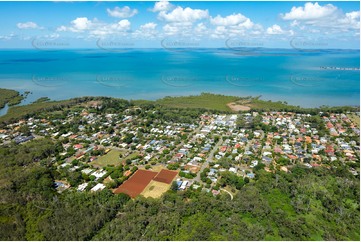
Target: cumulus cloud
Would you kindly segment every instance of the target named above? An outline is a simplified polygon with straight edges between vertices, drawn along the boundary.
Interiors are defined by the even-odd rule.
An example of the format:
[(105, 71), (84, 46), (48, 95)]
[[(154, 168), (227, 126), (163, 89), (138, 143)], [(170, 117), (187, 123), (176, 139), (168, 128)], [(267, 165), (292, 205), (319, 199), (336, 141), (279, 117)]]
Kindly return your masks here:
[(167, 1), (158, 1), (160, 2), (156, 2), (153, 8), (148, 10), (154, 12), (169, 11), (173, 9), (174, 7), (175, 6), (171, 4)]
[(156, 28), (157, 24), (152, 22), (148, 22), (150, 23), (147, 23), (143, 25), (141, 25), (139, 29), (143, 31), (154, 30)]
[(17, 28), (22, 29), (39, 29), (42, 27), (39, 27), (36, 23), (32, 22), (25, 22), (23, 23), (17, 23)]
[(138, 10), (136, 9), (131, 9), (130, 7), (126, 6), (122, 8), (116, 7), (112, 10), (108, 8), (107, 11), (109, 16), (110, 16), (118, 18), (128, 18), (132, 17), (138, 13)]
[(71, 25), (69, 27), (63, 26), (58, 27), (57, 30), (57, 31), (61, 32), (62, 31), (79, 32), (83, 32), (86, 30), (87, 30), (91, 29), (94, 24), (92, 21), (85, 17), (78, 17), (70, 22)]
[(251, 21), (251, 19), (239, 13), (238, 14), (234, 14), (223, 17), (219, 15), (210, 18), (210, 23), (216, 27), (211, 35), (212, 38), (227, 38), (232, 37), (243, 36), (247, 34), (257, 35), (261, 34), (263, 28), (262, 26)]
[(315, 3), (307, 2), (309, 3), (305, 3), (304, 7), (292, 7), (292, 8), (290, 12), (285, 14), (281, 14), (282, 18), (285, 20), (312, 20), (319, 19), (331, 16), (335, 13), (337, 12), (337, 7), (333, 6), (332, 4), (328, 4), (324, 6), (320, 6), (317, 2)]
[(70, 22), (73, 26), (73, 30), (74, 28), (75, 32), (77, 31), (83, 31), (91, 28), (92, 24), (93, 24), (92, 21), (85, 17), (81, 17), (76, 19)]
[(337, 22), (339, 27), (348, 28), (346, 27), (359, 30), (360, 28), (360, 11), (351, 11), (353, 12), (346, 13), (343, 17), (338, 19)]
[(131, 24), (129, 20), (125, 19), (120, 21), (116, 23), (104, 23), (97, 20), (98, 19), (90, 20), (85, 17), (80, 17), (70, 22), (70, 26), (61, 26), (57, 28), (57, 32), (67, 31), (71, 32), (80, 33), (84, 32), (88, 33), (92, 36), (101, 36), (115, 34), (119, 34), (124, 33), (130, 30)]
[(194, 9), (187, 7), (188, 8), (183, 8), (179, 6), (167, 14), (165, 11), (161, 11), (158, 16), (159, 19), (168, 22), (191, 22), (191, 23), (196, 21), (208, 18), (209, 16), (208, 10)]
[(190, 22), (177, 22), (173, 23), (169, 23), (163, 26), (163, 28), (162, 28), (165, 35), (174, 35), (187, 36), (191, 36), (193, 32), (193, 24)]
[(220, 17), (222, 16), (218, 15), (214, 18), (211, 17), (210, 21), (213, 25), (222, 26), (228, 26), (237, 25), (246, 21), (249, 20), (248, 18), (239, 13), (238, 14), (234, 14), (224, 17)]
[(113, 24), (97, 24), (90, 32), (91, 35), (94, 36), (103, 36), (120, 34), (124, 34), (131, 29), (131, 24), (129, 20), (125, 19)]
[(281, 28), (282, 27), (276, 24), (272, 25), (272, 26), (267, 28), (266, 30), (266, 34), (271, 35), (279, 35), (284, 37), (287, 36), (291, 36), (295, 35), (295, 33), (292, 29), (288, 30), (285, 30)]
[(273, 35), (276, 34), (283, 34), (284, 32), (280, 26), (275, 24), (276, 25), (270, 26), (272, 27), (267, 28), (266, 33), (269, 34)]
[(138, 30), (137, 30), (133, 33), (133, 37), (139, 38), (137, 37), (144, 38), (153, 38), (157, 36), (158, 31), (156, 30), (157, 24), (153, 22), (148, 22), (148, 23), (141, 25), (140, 26)]
[(303, 30), (304, 28), (308, 31), (318, 31), (314, 28), (308, 28), (307, 30), (305, 26), (312, 27), (320, 28), (324, 28), (324, 31), (328, 31), (326, 29), (331, 29), (330, 32), (349, 30), (355, 30), (359, 31), (360, 25), (360, 11), (354, 11), (344, 14), (342, 10), (331, 4), (327, 4), (322, 6), (317, 3), (311, 3), (309, 2), (304, 4), (304, 6), (296, 7), (292, 7), (291, 11), (287, 13), (281, 14), (281, 18), (286, 21), (292, 21), (290, 25), (292, 27), (298, 27)]

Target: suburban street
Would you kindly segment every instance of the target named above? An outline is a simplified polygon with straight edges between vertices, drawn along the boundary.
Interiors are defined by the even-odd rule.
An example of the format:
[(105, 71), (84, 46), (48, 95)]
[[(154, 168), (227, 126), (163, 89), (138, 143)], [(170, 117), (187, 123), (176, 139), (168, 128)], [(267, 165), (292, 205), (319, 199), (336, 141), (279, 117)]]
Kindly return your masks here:
[(219, 146), (222, 144), (223, 140), (224, 139), (220, 139), (215, 146), (214, 146), (205, 162), (202, 165), (200, 170), (197, 175), (194, 179), (194, 181), (200, 182), (201, 181), (200, 179), (200, 175), (207, 166), (208, 166), (209, 162), (212, 162), (213, 160), (214, 154)]

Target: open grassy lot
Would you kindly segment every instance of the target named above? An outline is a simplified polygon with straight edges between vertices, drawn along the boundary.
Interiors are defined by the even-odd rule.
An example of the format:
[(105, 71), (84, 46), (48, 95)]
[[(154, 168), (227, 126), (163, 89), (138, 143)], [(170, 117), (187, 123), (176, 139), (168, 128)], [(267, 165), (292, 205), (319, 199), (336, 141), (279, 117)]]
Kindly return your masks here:
[(156, 166), (152, 166), (151, 171), (159, 172), (163, 169), (165, 169), (167, 168), (163, 165), (154, 165)]
[(152, 180), (143, 191), (141, 194), (142, 195), (145, 197), (147, 197), (158, 198), (162, 196), (162, 194), (169, 190), (171, 184), (167, 184), (165, 183), (159, 182)]
[(115, 166), (120, 165), (123, 159), (119, 158), (119, 155), (124, 153), (118, 150), (111, 150), (106, 154), (98, 158), (90, 163), (91, 165), (99, 167), (103, 167), (109, 165), (113, 165)]
[(122, 158), (124, 160), (128, 160), (126, 159), (132, 160), (136, 158), (138, 156), (139, 152), (138, 151), (134, 151), (136, 152), (132, 153), (126, 157)]

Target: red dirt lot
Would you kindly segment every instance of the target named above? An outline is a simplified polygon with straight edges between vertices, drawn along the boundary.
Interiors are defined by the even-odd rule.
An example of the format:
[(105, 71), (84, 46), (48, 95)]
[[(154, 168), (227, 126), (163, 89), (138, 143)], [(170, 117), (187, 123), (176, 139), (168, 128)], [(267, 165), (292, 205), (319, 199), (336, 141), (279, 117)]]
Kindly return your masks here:
[(133, 175), (126, 181), (115, 190), (114, 193), (118, 194), (119, 193), (124, 193), (128, 195), (133, 198), (140, 194), (144, 189), (150, 182), (150, 181), (159, 173), (150, 171), (142, 170), (137, 170), (134, 175)]
[(158, 174), (153, 180), (156, 181), (165, 183), (170, 184), (174, 178), (178, 173), (179, 172), (173, 171), (162, 169)]

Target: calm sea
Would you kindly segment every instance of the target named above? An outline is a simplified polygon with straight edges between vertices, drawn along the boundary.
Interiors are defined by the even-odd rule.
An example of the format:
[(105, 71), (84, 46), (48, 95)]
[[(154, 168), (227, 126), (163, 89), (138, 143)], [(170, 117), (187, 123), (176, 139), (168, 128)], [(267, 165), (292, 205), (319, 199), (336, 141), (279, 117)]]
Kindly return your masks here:
[[(129, 99), (147, 99), (152, 100), (167, 96), (193, 95), (205, 92), (242, 96), (255, 96), (262, 95), (263, 100), (285, 101), (289, 103), (306, 107), (313, 107), (323, 105), (359, 105), (360, 99), (360, 58), (359, 51), (332, 50), (316, 51), (311, 52), (294, 50), (236, 50), (222, 49), (180, 50), (147, 49), (141, 50), (108, 51), (100, 50), (73, 50), (51, 51), (29, 50), (0, 50), (0, 87), (24, 91), (32, 91), (25, 103), (32, 102), (38, 98), (47, 96), (54, 100), (83, 96), (108, 96)], [(348, 68), (358, 68), (353, 70)]]

